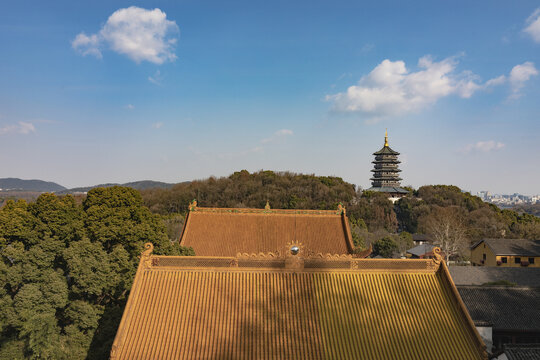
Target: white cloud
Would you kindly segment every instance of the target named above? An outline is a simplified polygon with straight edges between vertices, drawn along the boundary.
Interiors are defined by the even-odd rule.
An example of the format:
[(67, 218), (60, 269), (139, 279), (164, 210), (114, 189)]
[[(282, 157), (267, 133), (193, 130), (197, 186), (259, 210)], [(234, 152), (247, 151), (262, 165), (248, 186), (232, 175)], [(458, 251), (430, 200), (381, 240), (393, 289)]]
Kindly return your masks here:
[(522, 64), (514, 66), (511, 71), (509, 76), (509, 80), (511, 89), (511, 93), (510, 98), (514, 99), (518, 98), (522, 95), (520, 90), (524, 87), (526, 82), (532, 77), (538, 75), (538, 71), (532, 62), (526, 62)]
[(477, 152), (483, 152), (485, 153), (502, 149), (505, 147), (505, 144), (500, 142), (495, 142), (494, 140), (491, 140), (487, 141), (479, 141), (476, 143), (467, 145), (460, 151), (464, 153)]
[(148, 81), (156, 85), (161, 86), (162, 84), (163, 77), (162, 77), (160, 72), (158, 69), (154, 74), (154, 75), (148, 77)]
[(130, 104), (126, 104), (124, 108), (128, 110), (133, 110), (135, 108), (134, 105)]
[(356, 112), (365, 114), (375, 119), (387, 116), (398, 115), (419, 111), (434, 103), (441, 98), (454, 94), (464, 98), (470, 98), (475, 92), (504, 82), (504, 77), (490, 80), (483, 84), (478, 81), (478, 77), (470, 72), (456, 73), (457, 61), (455, 57), (450, 57), (438, 62), (433, 61), (431, 57), (425, 56), (418, 60), (419, 71), (410, 72), (403, 61), (384, 60), (367, 75), (362, 77), (357, 85), (350, 86), (346, 92), (326, 96), (326, 101), (333, 101), (333, 109), (342, 112)]
[(10, 125), (3, 126), (5, 127), (0, 127), (0, 135), (3, 135), (12, 133), (25, 134), (29, 134), (35, 132), (36, 132), (36, 130), (35, 126), (31, 123), (20, 121), (16, 124)]
[(157, 123), (153, 123), (152, 126), (152, 127), (156, 129), (160, 129), (163, 125), (163, 123), (161, 122), (155, 122)]
[(522, 30), (525, 32), (530, 35), (535, 42), (540, 43), (540, 8), (537, 8), (529, 17), (526, 21), (526, 27)]
[(83, 32), (80, 32), (72, 42), (72, 48), (80, 52), (84, 56), (88, 55), (92, 55), (100, 59), (102, 58), (102, 54), (99, 48), (99, 37), (95, 34), (88, 36)]
[(72, 47), (84, 56), (91, 55), (102, 58), (101, 49), (107, 47), (118, 53), (125, 55), (137, 63), (147, 61), (157, 64), (161, 64), (166, 61), (173, 61), (177, 58), (174, 52), (174, 47), (178, 39), (175, 37), (179, 30), (176, 22), (166, 19), (166, 13), (157, 8), (152, 10), (132, 6), (117, 10), (110, 17), (97, 34), (87, 35), (82, 31), (72, 42)]
[(260, 142), (264, 144), (269, 143), (281, 137), (289, 136), (293, 135), (293, 131), (289, 129), (283, 129), (276, 131), (271, 137), (260, 140), (262, 141)]

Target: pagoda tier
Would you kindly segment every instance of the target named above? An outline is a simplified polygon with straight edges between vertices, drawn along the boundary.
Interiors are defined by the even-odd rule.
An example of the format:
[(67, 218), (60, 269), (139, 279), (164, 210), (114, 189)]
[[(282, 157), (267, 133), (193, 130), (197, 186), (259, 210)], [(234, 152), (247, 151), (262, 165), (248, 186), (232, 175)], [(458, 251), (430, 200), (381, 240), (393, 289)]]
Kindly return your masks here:
[(385, 139), (385, 143), (382, 149), (374, 153), (375, 159), (372, 163), (374, 164), (374, 168), (371, 171), (373, 172), (373, 176), (370, 180), (372, 181), (372, 188), (368, 189), (371, 191), (377, 191), (389, 193), (393, 196), (397, 195), (402, 196), (408, 192), (408, 191), (400, 187), (400, 181), (403, 179), (399, 177), (400, 170), (397, 165), (401, 163), (398, 159), (399, 152), (395, 151), (388, 146), (388, 137), (386, 132)]

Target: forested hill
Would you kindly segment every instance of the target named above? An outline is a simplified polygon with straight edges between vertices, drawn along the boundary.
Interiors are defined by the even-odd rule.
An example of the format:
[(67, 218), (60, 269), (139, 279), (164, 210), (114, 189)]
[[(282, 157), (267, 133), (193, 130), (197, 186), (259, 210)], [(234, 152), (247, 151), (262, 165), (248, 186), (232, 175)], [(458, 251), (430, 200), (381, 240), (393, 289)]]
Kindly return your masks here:
[(59, 184), (53, 182), (49, 182), (41, 180), (25, 180), (17, 178), (0, 178), (0, 190), (16, 190), (31, 191), (54, 192), (61, 191), (67, 189)]
[(90, 189), (107, 187), (120, 186), (132, 188), (138, 190), (143, 190), (157, 188), (168, 189), (175, 185), (175, 184), (156, 181), (148, 180), (144, 180), (142, 181), (138, 181), (126, 183), (122, 184), (114, 183), (101, 184), (92, 186), (82, 187), (73, 188), (58, 192), (60, 194), (72, 194), (91, 191)]
[[(451, 219), (453, 226), (463, 227), (469, 241), (474, 241), (484, 237), (519, 237), (540, 238), (540, 218), (524, 213), (520, 214), (510, 210), (502, 210), (491, 204), (483, 202), (480, 198), (461, 191), (458, 187), (445, 185), (433, 185), (421, 187), (417, 190), (410, 189), (411, 194), (394, 205), (383, 194), (371, 192), (363, 192), (351, 184), (338, 177), (318, 176), (285, 172), (261, 171), (253, 173), (243, 170), (226, 177), (205, 179), (177, 185), (169, 189), (156, 189), (141, 191), (144, 202), (153, 212), (162, 214), (183, 213), (187, 211), (190, 201), (197, 199), (199, 205), (205, 207), (246, 207), (263, 208), (268, 200), (272, 208), (295, 209), (336, 209), (339, 202), (346, 206), (348, 215), (357, 234), (357, 239), (371, 241), (384, 235), (404, 231), (411, 233), (428, 233), (433, 224), (442, 219)], [(369, 234), (362, 233), (362, 229), (367, 230)]]

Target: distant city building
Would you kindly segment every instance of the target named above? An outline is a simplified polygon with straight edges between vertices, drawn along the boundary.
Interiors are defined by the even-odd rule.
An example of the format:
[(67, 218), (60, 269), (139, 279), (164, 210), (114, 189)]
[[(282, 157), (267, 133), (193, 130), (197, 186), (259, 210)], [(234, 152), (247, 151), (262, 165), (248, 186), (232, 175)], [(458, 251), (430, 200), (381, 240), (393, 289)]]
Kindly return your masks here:
[(398, 167), (399, 162), (398, 157), (400, 153), (393, 150), (389, 147), (388, 140), (388, 135), (386, 131), (385, 136), (385, 142), (382, 149), (374, 153), (375, 159), (372, 163), (374, 164), (373, 177), (369, 180), (372, 180), (372, 187), (367, 190), (387, 193), (391, 201), (395, 201), (404, 196), (408, 193), (408, 191), (400, 187), (400, 180), (402, 180), (399, 176), (400, 169)]
[(476, 193), (478, 197), (487, 202), (492, 203), (502, 208), (511, 207), (515, 205), (528, 204), (536, 204), (540, 202), (540, 195), (529, 196), (516, 193), (511, 195), (503, 194), (492, 194), (488, 191), (480, 191)]

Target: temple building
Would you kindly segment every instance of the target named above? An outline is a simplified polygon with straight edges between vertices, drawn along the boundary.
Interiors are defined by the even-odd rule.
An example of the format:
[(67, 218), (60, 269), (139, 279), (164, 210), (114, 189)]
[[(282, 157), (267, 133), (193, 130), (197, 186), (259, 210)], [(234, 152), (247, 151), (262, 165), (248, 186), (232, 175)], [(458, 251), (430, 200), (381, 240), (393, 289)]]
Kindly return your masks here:
[(339, 204), (337, 210), (274, 210), (268, 205), (263, 209), (249, 209), (201, 208), (193, 201), (180, 240), (180, 245), (193, 247), (197, 256), (162, 256), (152, 254), (153, 244), (146, 244), (111, 351), (110, 360), (131, 359), (419, 359), (454, 359), (487, 360), (486, 347), (460, 297), (438, 248), (433, 248), (433, 259), (365, 259), (371, 250), (364, 254), (352, 254), (352, 239), (345, 208)]
[(400, 187), (400, 180), (402, 180), (399, 176), (400, 169), (398, 167), (399, 162), (398, 158), (399, 152), (393, 150), (389, 147), (388, 140), (388, 135), (386, 131), (385, 136), (385, 142), (382, 149), (374, 153), (375, 159), (372, 163), (374, 164), (373, 177), (369, 180), (372, 180), (372, 187), (367, 190), (387, 193), (389, 198), (393, 202), (406, 195), (408, 191)]
[(315, 253), (328, 254), (352, 254), (354, 249), (350, 227), (345, 208), (340, 204), (336, 210), (272, 209), (268, 203), (264, 209), (244, 208), (211, 208), (199, 207), (195, 200), (190, 205), (180, 240), (180, 245), (193, 248), (197, 256), (235, 256), (239, 253), (264, 253), (273, 252), (283, 248), (287, 243), (294, 242), (301, 243)]
[(310, 255), (309, 249), (293, 241), (277, 253), (243, 254), (231, 256), (161, 256), (152, 254), (153, 245), (146, 244), (111, 352), (110, 360), (131, 359), (413, 359), (440, 359), (487, 360), (486, 348), (461, 299), (437, 248), (433, 259), (354, 259), (351, 254), (335, 255)]

